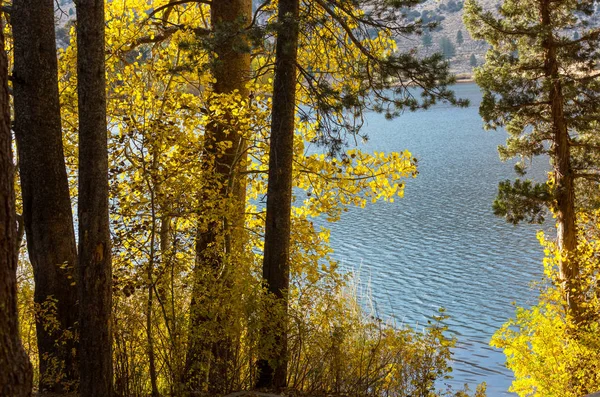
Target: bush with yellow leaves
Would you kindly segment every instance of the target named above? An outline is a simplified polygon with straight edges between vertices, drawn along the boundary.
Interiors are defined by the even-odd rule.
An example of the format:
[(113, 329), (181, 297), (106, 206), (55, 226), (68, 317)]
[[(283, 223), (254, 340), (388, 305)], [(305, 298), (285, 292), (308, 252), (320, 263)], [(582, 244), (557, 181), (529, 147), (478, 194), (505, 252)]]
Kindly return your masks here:
[(555, 243), (545, 239), (543, 233), (539, 234), (540, 241), (545, 248), (546, 258), (544, 259), (545, 279), (539, 303), (531, 308), (517, 308), (515, 317), (507, 322), (494, 336), (491, 343), (495, 347), (502, 348), (507, 356), (507, 365), (515, 374), (516, 378), (510, 390), (522, 396), (538, 395), (543, 396), (580, 397), (586, 394), (600, 390), (600, 210), (589, 214), (580, 214), (578, 218), (579, 234), (579, 244), (575, 258), (579, 263), (580, 271), (578, 296), (581, 296), (583, 311), (581, 321), (577, 323), (566, 314), (564, 301), (561, 296), (557, 265), (558, 255)]

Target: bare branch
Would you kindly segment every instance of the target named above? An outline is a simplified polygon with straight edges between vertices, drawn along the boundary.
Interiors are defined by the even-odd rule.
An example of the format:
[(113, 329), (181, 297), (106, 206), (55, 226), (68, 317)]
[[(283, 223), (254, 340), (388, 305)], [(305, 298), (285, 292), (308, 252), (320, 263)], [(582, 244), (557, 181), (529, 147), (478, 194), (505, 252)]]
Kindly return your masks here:
[(172, 1), (169, 3), (165, 5), (159, 7), (155, 9), (149, 14), (148, 19), (153, 18), (155, 14), (156, 14), (161, 11), (174, 6), (179, 5), (190, 3), (197, 3), (210, 5), (213, 2), (206, 0), (175, 0), (177, 1)]
[(196, 35), (201, 36), (207, 36), (210, 32), (210, 30), (202, 28), (189, 28), (179, 25), (175, 25), (163, 29), (161, 33), (154, 35), (148, 35), (140, 37), (133, 41), (129, 46), (125, 48), (125, 52), (133, 50), (137, 46), (145, 44), (158, 43), (163, 41), (167, 39), (171, 36), (178, 31), (183, 30), (188, 30), (193, 31)]

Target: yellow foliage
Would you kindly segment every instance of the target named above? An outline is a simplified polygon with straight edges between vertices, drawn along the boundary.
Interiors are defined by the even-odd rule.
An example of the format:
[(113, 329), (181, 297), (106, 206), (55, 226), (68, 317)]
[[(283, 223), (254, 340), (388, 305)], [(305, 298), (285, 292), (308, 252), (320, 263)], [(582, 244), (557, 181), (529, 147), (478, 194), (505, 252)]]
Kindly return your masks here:
[(516, 375), (510, 390), (522, 396), (555, 396), (580, 397), (586, 394), (600, 390), (600, 341), (598, 337), (600, 330), (600, 291), (597, 281), (600, 271), (600, 210), (590, 214), (580, 214), (578, 218), (579, 234), (579, 245), (574, 260), (578, 261), (581, 273), (578, 283), (583, 300), (584, 314), (584, 322), (575, 324), (572, 318), (566, 315), (565, 304), (561, 297), (560, 286), (558, 275), (558, 256), (556, 244), (545, 239), (543, 233), (539, 234), (540, 241), (544, 245), (546, 256), (544, 263), (546, 282), (538, 304), (530, 308), (517, 308), (515, 317), (507, 322), (494, 336), (491, 342), (492, 346), (503, 349), (507, 357), (507, 365)]
[[(266, 193), (273, 63), (271, 49), (261, 48), (253, 58), (254, 75), (246, 84), (252, 96), (212, 93), (211, 61), (215, 56), (197, 43), (197, 33), (211, 28), (208, 4), (175, 5), (172, 10), (149, 20), (148, 13), (170, 1), (127, 0), (106, 2), (106, 33), (111, 233), (113, 241), (114, 337), (115, 388), (121, 395), (140, 396), (150, 393), (148, 341), (155, 343), (158, 388), (165, 394), (179, 395), (190, 333), (199, 331), (208, 342), (232, 340), (232, 364), (227, 374), (232, 389), (252, 388), (265, 298), (260, 273), (265, 215), (261, 201)], [(362, 121), (351, 104), (341, 108), (332, 97), (318, 97), (320, 109), (328, 108), (328, 117), (319, 111), (304, 118), (298, 111), (294, 156), (294, 191), (297, 195), (292, 218), (290, 314), (290, 385), (302, 391), (344, 391), (354, 395), (433, 395), (434, 379), (447, 373), (450, 343), (441, 324), (434, 324), (423, 334), (390, 325), (365, 313), (348, 281), (330, 257), (329, 230), (315, 227), (311, 219), (322, 215), (335, 222), (349, 206), (362, 206), (382, 200), (391, 202), (404, 194), (404, 181), (417, 175), (416, 161), (410, 153), (367, 153), (355, 147), (336, 157), (324, 154), (310, 144), (321, 141), (325, 133), (340, 129), (354, 134)], [(298, 110), (315, 106), (314, 87), (323, 83), (350, 98), (358, 94), (369, 97), (365, 79), (365, 55), (357, 47), (345, 45), (352, 39), (319, 7), (302, 12), (321, 23), (307, 23), (300, 48), (301, 78), (297, 86)], [(197, 238), (239, 208), (224, 181), (214, 175), (208, 152), (224, 152), (232, 143), (224, 141), (215, 144), (206, 136), (210, 123), (220, 124), (225, 134), (235, 133), (247, 139), (249, 164), (245, 174), (247, 186), (245, 224), (229, 236), (219, 235), (213, 251), (229, 237), (242, 241), (240, 252), (214, 254), (223, 261), (215, 275), (192, 272), (199, 259), (195, 247)], [(77, 136), (76, 37), (71, 28), (71, 45), (59, 51), (59, 74), (65, 154), (73, 198), (76, 202)], [(383, 30), (361, 42), (363, 46), (377, 56), (396, 50), (390, 32)], [(30, 284), (21, 283), (23, 334), (31, 336)], [(210, 317), (199, 329), (189, 330), (191, 297), (202, 300), (204, 317)], [(352, 28), (350, 14), (363, 12), (349, 5), (338, 15)], [(263, 9), (272, 18), (276, 1)], [(194, 276), (206, 279), (198, 288)]]

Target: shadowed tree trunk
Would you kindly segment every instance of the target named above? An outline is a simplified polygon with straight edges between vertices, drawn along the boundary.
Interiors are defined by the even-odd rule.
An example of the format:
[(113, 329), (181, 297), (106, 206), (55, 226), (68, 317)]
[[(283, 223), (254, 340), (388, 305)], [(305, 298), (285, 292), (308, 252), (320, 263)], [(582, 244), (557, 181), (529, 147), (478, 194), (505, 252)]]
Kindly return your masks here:
[[(266, 320), (262, 337), (261, 350), (262, 355), (258, 363), (258, 388), (280, 389), (286, 387), (287, 369), (287, 336), (286, 331), (289, 279), (289, 262), (291, 219), (293, 144), (295, 124), (295, 109), (296, 65), (297, 61), (299, 0), (280, 0), (278, 7), (278, 24), (272, 110), (266, 215), (263, 268), (263, 278), (269, 292), (274, 295), (276, 307), (270, 310), (274, 315)], [(267, 354), (265, 347), (269, 340), (275, 340), (275, 347)]]
[[(234, 213), (199, 228), (196, 245), (196, 268), (194, 272), (194, 288), (190, 311), (190, 341), (186, 357), (186, 380), (191, 389), (203, 388), (202, 384), (206, 382), (208, 390), (213, 393), (228, 393), (232, 387), (232, 353), (231, 342), (226, 334), (227, 324), (235, 320), (231, 315), (223, 312), (223, 307), (231, 306), (221, 298), (228, 296), (223, 289), (216, 299), (214, 294), (206, 293), (214, 288), (231, 289), (230, 269), (224, 268), (223, 258), (242, 249), (244, 245), (239, 241), (232, 242), (232, 235), (243, 227), (245, 211), (245, 180), (240, 173), (246, 166), (246, 143), (241, 131), (235, 130), (235, 116), (227, 115), (225, 123), (211, 122), (207, 128), (205, 139), (205, 171), (209, 178), (214, 178), (214, 183), (210, 183), (200, 195), (204, 201), (220, 204), (233, 202)], [(217, 56), (213, 61), (213, 73), (215, 80), (213, 92), (218, 100), (218, 94), (231, 94), (237, 91), (242, 100), (248, 100), (248, 90), (246, 86), (250, 73), (250, 52), (244, 29), (249, 25), (252, 18), (252, 4), (250, 0), (215, 1), (211, 5), (211, 19), (215, 40), (214, 50)], [(216, 335), (205, 335), (200, 329), (212, 328)], [(214, 194), (215, 185), (218, 189), (216, 201)], [(204, 212), (208, 213), (215, 208), (206, 208)], [(227, 150), (219, 150), (225, 143)]]
[(76, 0), (77, 30), (77, 57), (79, 124), (79, 200), (78, 204), (79, 224), (79, 272), (80, 332), (80, 395), (88, 397), (106, 397), (112, 395), (112, 365), (111, 306), (112, 302), (111, 289), (111, 247), (109, 231), (108, 202), (108, 167), (104, 35), (104, 0)]
[[(569, 310), (577, 322), (580, 316), (579, 297), (580, 293), (577, 289), (577, 281), (579, 274), (579, 267), (574, 254), (577, 247), (577, 238), (575, 204), (574, 172), (571, 165), (570, 140), (568, 128), (564, 112), (565, 100), (562, 89), (557, 52), (558, 46), (550, 32), (542, 43), (545, 50), (545, 76), (550, 79), (551, 85), (549, 93), (549, 99), (551, 106), (551, 113), (553, 140), (552, 152), (554, 173), (557, 226), (558, 247), (563, 256), (559, 264), (559, 269), (565, 296)], [(543, 26), (548, 27), (548, 31), (551, 32), (552, 23), (551, 16), (551, 1), (547, 0), (540, 3), (540, 8)]]
[[(75, 283), (76, 247), (68, 182), (63, 151), (54, 22), (54, 0), (14, 0), (11, 16), (14, 41), (14, 64), (13, 81), (15, 121), (14, 126), (18, 150), (23, 206), (23, 219), (27, 237), (28, 253), (34, 270), (35, 288), (34, 301), (41, 306), (51, 298), (56, 304), (52, 320), (38, 316), (36, 322), (40, 377), (39, 391), (62, 392), (74, 388), (78, 380), (75, 339), (73, 333), (77, 320), (77, 297)], [(47, 327), (56, 320), (57, 327)]]
[(17, 259), (17, 232), (14, 202), (14, 179), (11, 143), (7, 61), (6, 53), (4, 49), (4, 39), (2, 27), (0, 21), (0, 41), (2, 48), (0, 55), (0, 395), (4, 396), (19, 397), (30, 396), (32, 388), (32, 370), (31, 365), (20, 341), (17, 310), (17, 288), (16, 281)]

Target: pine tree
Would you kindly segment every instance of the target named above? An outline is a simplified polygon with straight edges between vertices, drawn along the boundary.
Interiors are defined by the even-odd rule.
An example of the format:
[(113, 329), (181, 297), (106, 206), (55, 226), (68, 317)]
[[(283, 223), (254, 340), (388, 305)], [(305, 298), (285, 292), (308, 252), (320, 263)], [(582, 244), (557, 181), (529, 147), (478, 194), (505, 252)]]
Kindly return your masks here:
[(4, 396), (19, 397), (31, 396), (32, 388), (32, 367), (20, 340), (17, 309), (17, 232), (16, 228), (13, 162), (11, 142), (8, 79), (8, 63), (4, 43), (4, 36), (1, 21), (0, 24), (0, 43), (2, 50), (0, 57), (0, 395)]
[(77, 79), (79, 126), (79, 190), (78, 207), (79, 239), (78, 282), (80, 314), (80, 380), (79, 391), (81, 395), (93, 397), (112, 396), (112, 284), (111, 251), (108, 204), (108, 167), (104, 33), (105, 25), (104, 0), (76, 0), (77, 30)]
[(443, 55), (445, 59), (449, 59), (453, 58), (456, 54), (455, 46), (453, 45), (451, 41), (448, 37), (445, 36), (440, 39), (439, 46), (440, 44), (440, 50)]
[[(556, 3), (549, 0), (506, 0), (500, 9), (500, 19), (482, 9), (475, 1), (471, 0), (466, 5), (465, 22), (474, 38), (486, 40), (492, 47), (488, 52), (485, 65), (477, 70), (476, 80), (484, 92), (480, 112), (488, 128), (505, 127), (509, 134), (506, 146), (499, 148), (503, 160), (517, 156), (524, 160), (546, 153), (551, 159), (553, 173), (548, 184), (535, 184), (529, 181), (504, 182), (500, 186), (498, 198), (494, 204), (495, 212), (514, 223), (524, 220), (532, 222), (542, 220), (544, 208), (551, 208), (557, 217), (558, 247), (561, 253), (560, 274), (564, 295), (571, 315), (578, 321), (581, 313), (577, 292), (578, 264), (574, 254), (577, 244), (575, 221), (576, 208), (585, 202), (585, 195), (576, 195), (577, 190), (597, 189), (600, 178), (597, 128), (600, 116), (597, 105), (600, 98), (599, 73), (594, 69), (600, 59), (597, 43), (600, 31), (586, 28), (586, 18), (592, 16), (594, 1)], [(583, 32), (579, 39), (572, 39), (568, 33), (574, 29)], [(515, 167), (520, 174), (526, 173), (525, 161)]]
[(475, 67), (477, 66), (477, 60), (475, 56), (475, 54), (471, 54), (469, 62), (470, 64), (470, 66)]
[(428, 32), (427, 32), (423, 34), (422, 39), (422, 43), (426, 48), (430, 48), (433, 44), (433, 40), (431, 34)]
[[(44, 317), (39, 315), (36, 322), (37, 342), (39, 358), (39, 390), (59, 392), (74, 388), (77, 382), (76, 336), (77, 310), (77, 290), (74, 282), (77, 256), (70, 195), (63, 149), (54, 22), (54, 5), (52, 0), (14, 0), (11, 14), (14, 42), (14, 70), (13, 74), (14, 110), (14, 129), (18, 148), (24, 224), (27, 237), (27, 249), (34, 272), (35, 284), (34, 300), (41, 307), (55, 307), (53, 311)], [(49, 327), (48, 323), (56, 321), (58, 327)]]
[(275, 353), (269, 358), (262, 356), (258, 364), (259, 377), (257, 387), (275, 388), (279, 390), (287, 386), (287, 333), (285, 332), (289, 285), (292, 184), (293, 145), (295, 128), (296, 98), (296, 81), (299, 34), (299, 0), (280, 0), (278, 7), (278, 25), (276, 51), (275, 72), (273, 87), (273, 105), (270, 140), (270, 150), (265, 230), (265, 238), (263, 268), (263, 278), (268, 291), (276, 297), (275, 307), (271, 310), (275, 313), (263, 339), (274, 338), (276, 342)]

